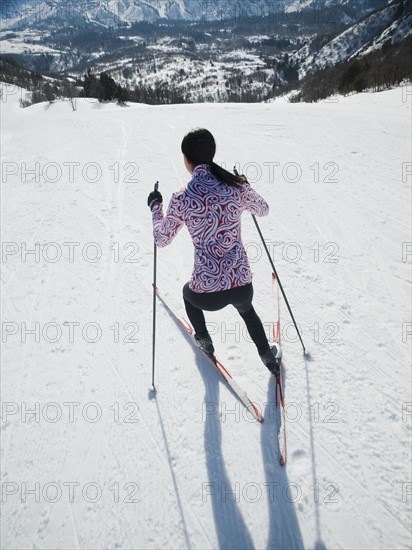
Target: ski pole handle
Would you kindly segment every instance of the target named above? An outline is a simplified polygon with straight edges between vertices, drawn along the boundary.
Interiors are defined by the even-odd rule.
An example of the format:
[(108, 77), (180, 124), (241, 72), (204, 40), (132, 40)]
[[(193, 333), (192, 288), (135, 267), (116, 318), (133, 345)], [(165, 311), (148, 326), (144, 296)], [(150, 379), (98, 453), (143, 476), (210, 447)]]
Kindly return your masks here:
[(234, 168), (234, 172), (235, 176), (243, 178), (242, 182), (245, 183), (249, 184), (249, 182), (248, 182), (246, 177), (243, 174), (241, 177), (237, 170), (235, 166)]
[(159, 182), (157, 181), (154, 186), (154, 191), (158, 191), (159, 186)]

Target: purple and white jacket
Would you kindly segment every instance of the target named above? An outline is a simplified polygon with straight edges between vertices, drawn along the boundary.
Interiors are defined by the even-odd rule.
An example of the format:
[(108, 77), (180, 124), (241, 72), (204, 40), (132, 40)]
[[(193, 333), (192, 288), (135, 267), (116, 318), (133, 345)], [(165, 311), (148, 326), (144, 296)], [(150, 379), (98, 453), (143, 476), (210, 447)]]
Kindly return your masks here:
[(193, 178), (184, 190), (173, 194), (165, 217), (161, 203), (157, 203), (153, 206), (152, 213), (154, 238), (158, 247), (165, 247), (170, 243), (183, 225), (187, 226), (194, 245), (194, 266), (189, 286), (192, 291), (202, 293), (221, 291), (246, 285), (252, 281), (252, 275), (248, 259), (241, 240), (241, 214), (245, 210), (257, 216), (266, 216), (270, 210), (264, 199), (247, 184), (240, 187), (230, 186), (221, 182), (211, 173), (209, 164), (197, 165), (193, 172)]

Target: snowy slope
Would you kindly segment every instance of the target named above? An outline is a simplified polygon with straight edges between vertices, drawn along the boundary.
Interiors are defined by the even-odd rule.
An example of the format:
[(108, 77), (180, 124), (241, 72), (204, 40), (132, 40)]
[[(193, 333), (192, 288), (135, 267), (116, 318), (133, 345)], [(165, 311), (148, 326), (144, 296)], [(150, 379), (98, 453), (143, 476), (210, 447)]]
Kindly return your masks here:
[(395, 20), (392, 24), (385, 28), (383, 32), (368, 43), (365, 44), (355, 55), (361, 56), (366, 55), (375, 50), (383, 47), (385, 44), (398, 42), (406, 38), (412, 34), (412, 10), (411, 13), (407, 14), (400, 20)]
[[(410, 548), (410, 457), (411, 417), (406, 406), (411, 401), (410, 338), (405, 335), (411, 320), (410, 293), (410, 176), (402, 175), (402, 164), (410, 162), (411, 101), (401, 88), (378, 94), (361, 94), (316, 104), (241, 104), (119, 107), (78, 99), (75, 113), (68, 102), (18, 109), (19, 94), (4, 90), (2, 103), (3, 335), (2, 400), (2, 548), (83, 549), (271, 548), (400, 549)], [(305, 361), (290, 329), (283, 333), (286, 376), (288, 463), (283, 470), (277, 463), (273, 381), (260, 363), (233, 307), (207, 316), (219, 356), (262, 409), (266, 420), (262, 425), (249, 421), (236, 399), (205, 359), (195, 351), (165, 310), (158, 304), (157, 398), (149, 399), (151, 375), (151, 324), (153, 248), (147, 196), (157, 179), (165, 200), (189, 180), (180, 156), (180, 138), (193, 126), (207, 126), (218, 140), (217, 162), (236, 163), (270, 204), (271, 214), (260, 223), (312, 358)], [(182, 312), (181, 289), (192, 271), (192, 246), (184, 229), (158, 256), (158, 285), (168, 300)], [(254, 272), (255, 307), (268, 327), (274, 315), (270, 291), (270, 271), (250, 216), (244, 215), (243, 234)], [(280, 316), (286, 330), (290, 321), (283, 302)], [(31, 328), (39, 334), (22, 334)]]
[(383, 46), (389, 39), (394, 42), (404, 39), (411, 34), (411, 11), (408, 2), (404, 0), (394, 0), (390, 5), (384, 8), (378, 9), (354, 24), (344, 31), (336, 36), (316, 52), (311, 53), (311, 46), (310, 42), (304, 45), (292, 58), (299, 63), (299, 74), (302, 79), (308, 71), (319, 69), (338, 64), (358, 55), (362, 55)]

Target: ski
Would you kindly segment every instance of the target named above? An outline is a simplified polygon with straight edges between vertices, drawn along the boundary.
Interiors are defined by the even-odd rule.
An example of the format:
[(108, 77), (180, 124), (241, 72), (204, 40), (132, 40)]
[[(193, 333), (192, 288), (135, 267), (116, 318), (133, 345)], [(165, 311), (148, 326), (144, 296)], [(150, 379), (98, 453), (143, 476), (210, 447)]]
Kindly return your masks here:
[[(239, 385), (221, 362), (214, 356), (209, 355), (202, 350), (200, 350), (205, 355), (218, 371), (253, 417), (259, 422), (263, 422), (263, 416), (257, 407), (249, 398), (246, 393)], [(193, 329), (188, 321), (184, 318), (177, 315), (160, 294), (158, 287), (156, 287), (156, 294), (163, 305), (176, 321), (180, 323), (186, 331), (192, 337), (192, 342), (196, 349), (200, 349), (195, 343)]]
[[(287, 455), (286, 450), (286, 423), (284, 403), (283, 376), (282, 359), (279, 359), (279, 368), (280, 366), (279, 376), (276, 377), (275, 382), (276, 386), (275, 390), (276, 400), (276, 407), (280, 408), (278, 437), (279, 459), (280, 466), (286, 465), (286, 459)], [(276, 322), (273, 326), (273, 340), (274, 344), (281, 345), (280, 321), (279, 306), (279, 293), (276, 275), (272, 272), (272, 291), (274, 300), (277, 304), (277, 312), (278, 316)]]

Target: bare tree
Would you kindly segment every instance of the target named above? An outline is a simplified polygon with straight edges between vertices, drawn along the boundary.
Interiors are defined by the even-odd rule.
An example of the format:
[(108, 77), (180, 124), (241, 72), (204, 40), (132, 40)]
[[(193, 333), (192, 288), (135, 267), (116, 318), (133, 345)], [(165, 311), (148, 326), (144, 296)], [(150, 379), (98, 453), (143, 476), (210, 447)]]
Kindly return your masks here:
[(63, 96), (68, 98), (70, 102), (73, 111), (76, 111), (77, 107), (76, 92), (75, 87), (72, 82), (68, 79), (66, 78), (63, 83)]

